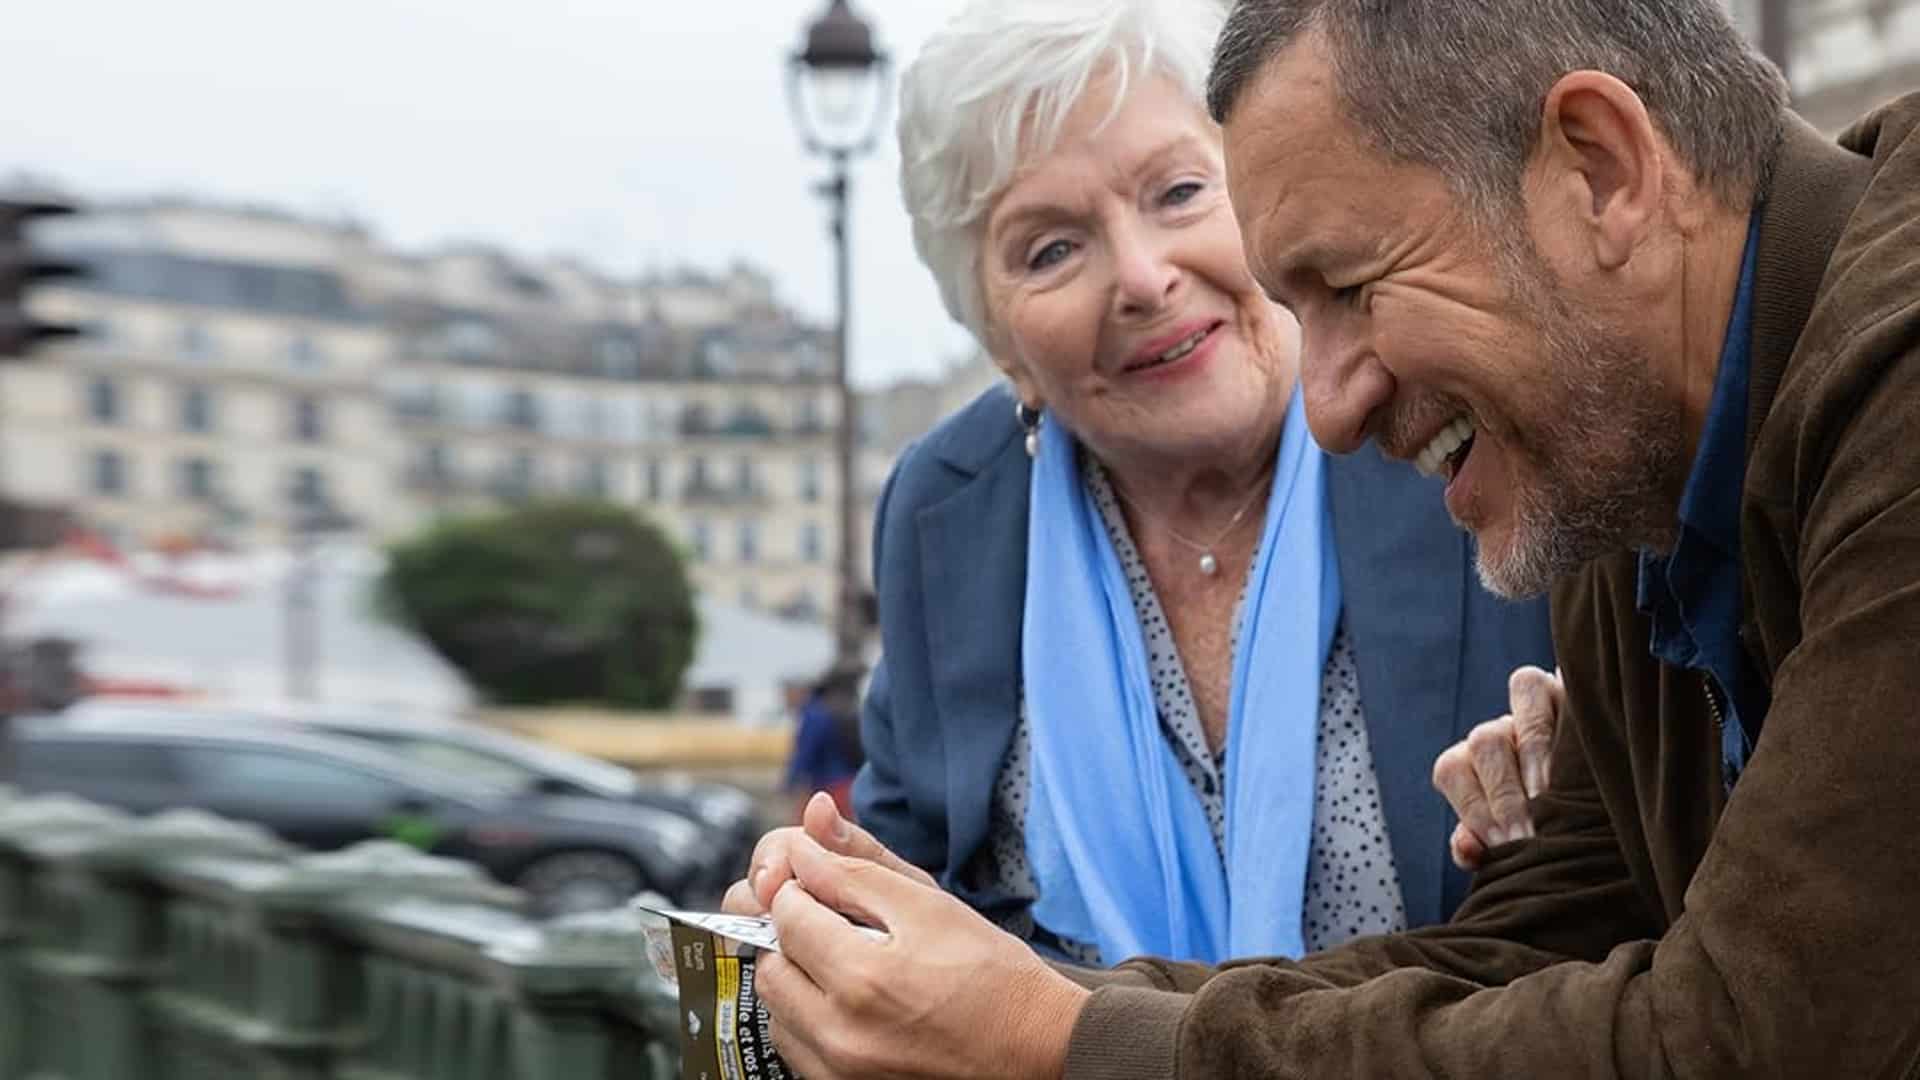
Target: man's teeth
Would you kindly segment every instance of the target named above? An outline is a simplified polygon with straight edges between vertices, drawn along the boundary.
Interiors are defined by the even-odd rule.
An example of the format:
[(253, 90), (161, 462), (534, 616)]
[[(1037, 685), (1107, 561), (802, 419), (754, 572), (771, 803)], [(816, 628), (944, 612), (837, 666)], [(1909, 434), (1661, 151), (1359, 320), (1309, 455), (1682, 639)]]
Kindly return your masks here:
[(1157, 360), (1163, 363), (1168, 363), (1178, 360), (1191, 352), (1206, 338), (1208, 331), (1203, 330), (1198, 332), (1160, 355)]
[(1442, 477), (1448, 458), (1474, 436), (1475, 429), (1471, 420), (1465, 416), (1459, 416), (1438, 433), (1428, 445), (1418, 453), (1414, 462), (1416, 469), (1425, 477)]

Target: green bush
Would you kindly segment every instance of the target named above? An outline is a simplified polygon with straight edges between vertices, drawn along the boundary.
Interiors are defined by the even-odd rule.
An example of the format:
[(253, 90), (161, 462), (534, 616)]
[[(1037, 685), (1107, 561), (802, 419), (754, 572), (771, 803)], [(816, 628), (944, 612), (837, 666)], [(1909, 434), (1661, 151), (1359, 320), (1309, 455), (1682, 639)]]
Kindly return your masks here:
[(624, 508), (594, 501), (556, 500), (490, 514), (445, 519), (418, 536), (392, 545), (380, 590), (381, 608), (393, 619), (416, 630), (490, 698), (509, 705), (590, 702), (642, 708), (670, 707), (692, 658), (698, 628), (692, 592), (679, 552), (657, 527)]

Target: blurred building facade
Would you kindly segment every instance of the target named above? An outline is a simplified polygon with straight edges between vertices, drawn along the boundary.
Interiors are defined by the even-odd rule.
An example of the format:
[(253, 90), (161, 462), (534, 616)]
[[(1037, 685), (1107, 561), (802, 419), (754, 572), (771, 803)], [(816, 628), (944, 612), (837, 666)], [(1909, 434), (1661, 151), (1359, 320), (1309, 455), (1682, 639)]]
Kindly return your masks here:
[(285, 536), (303, 510), (337, 505), (377, 532), (396, 525), (391, 449), (377, 387), (390, 345), (377, 314), (355, 301), (344, 268), (366, 239), (354, 229), (322, 227), (263, 212), (213, 212), (183, 204), (98, 213), (62, 226), (61, 249), (85, 262), (91, 275), (84, 283), (44, 290), (36, 299), (48, 315), (84, 327), (84, 336), (29, 363), (0, 367), (0, 492), (30, 504), (64, 506), (83, 521), (114, 535), (154, 542), (212, 535), (227, 538)]
[(35, 302), (45, 315), (83, 325), (85, 336), (0, 371), (0, 496), (66, 510), (118, 540), (137, 545), (212, 538), (242, 544), (280, 542), (320, 517), (378, 540), (404, 534), (441, 515), (565, 493), (604, 498), (639, 509), (685, 546), (697, 586), (725, 602), (800, 617), (823, 616), (832, 606), (837, 543), (832, 436), (837, 421), (829, 336), (777, 305), (770, 280), (750, 268), (615, 281), (566, 260), (537, 264), (475, 247), (415, 257), (384, 249), (365, 230), (259, 210), (160, 202), (95, 208), (44, 232), (47, 245), (88, 265), (90, 278), (40, 290)]

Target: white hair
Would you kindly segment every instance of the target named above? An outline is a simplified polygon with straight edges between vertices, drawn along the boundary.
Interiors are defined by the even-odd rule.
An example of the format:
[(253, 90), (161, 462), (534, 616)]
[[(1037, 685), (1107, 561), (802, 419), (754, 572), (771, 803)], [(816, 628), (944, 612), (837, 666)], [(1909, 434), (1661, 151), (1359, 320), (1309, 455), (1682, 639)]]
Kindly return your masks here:
[(903, 198), (912, 222), (916, 252), (933, 274), (949, 314), (987, 344), (987, 319), (981, 294), (979, 254), (985, 219), (1025, 162), (1051, 151), (1070, 112), (1097, 77), (1112, 75), (1114, 89), (1112, 111), (1117, 112), (1138, 74), (1164, 75), (1188, 95), (1203, 114), (1211, 49), (1226, 12), (1216, 0), (972, 0), (925, 44), (902, 78), (898, 127)]

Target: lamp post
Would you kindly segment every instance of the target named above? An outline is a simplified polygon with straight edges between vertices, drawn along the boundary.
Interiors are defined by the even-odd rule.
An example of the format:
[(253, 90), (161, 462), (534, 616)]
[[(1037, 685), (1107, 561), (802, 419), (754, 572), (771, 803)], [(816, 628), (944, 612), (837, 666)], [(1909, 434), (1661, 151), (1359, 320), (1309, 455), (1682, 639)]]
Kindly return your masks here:
[(851, 309), (848, 221), (851, 160), (872, 150), (882, 127), (888, 77), (888, 59), (874, 48), (871, 28), (851, 11), (846, 0), (831, 0), (825, 12), (807, 27), (805, 49), (791, 57), (788, 67), (788, 95), (795, 122), (809, 153), (828, 158), (833, 174), (815, 188), (828, 201), (836, 261), (835, 386), (839, 408), (835, 448), (839, 495), (838, 595), (835, 613), (835, 661), (842, 666), (858, 661), (863, 617), (857, 563), (857, 492), (855, 461), (857, 411), (849, 373), (849, 329)]

